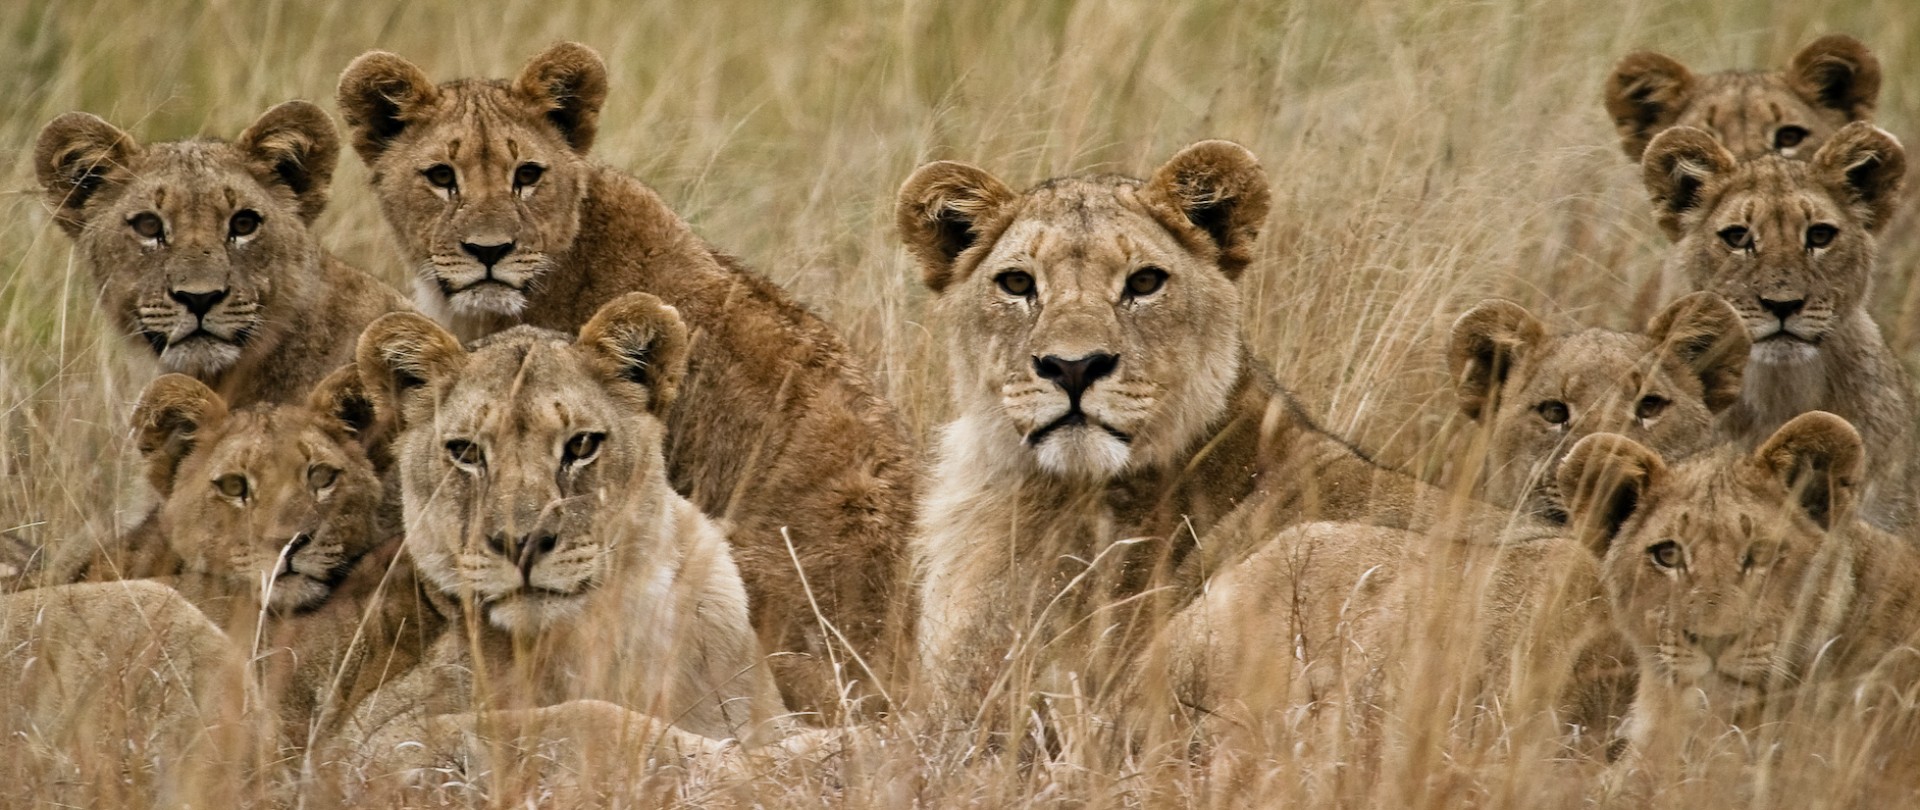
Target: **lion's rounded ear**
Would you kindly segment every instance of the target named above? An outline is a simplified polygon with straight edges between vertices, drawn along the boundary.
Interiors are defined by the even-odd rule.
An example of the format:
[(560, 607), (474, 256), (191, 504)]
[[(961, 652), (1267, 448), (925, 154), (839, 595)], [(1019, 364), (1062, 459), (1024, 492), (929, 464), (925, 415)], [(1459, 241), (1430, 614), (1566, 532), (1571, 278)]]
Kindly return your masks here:
[(131, 178), (129, 164), (141, 148), (132, 137), (98, 117), (84, 112), (70, 112), (56, 118), (45, 126), (39, 134), (34, 157), (37, 178), (59, 225), (76, 238), (84, 228), (88, 215), (86, 206), (103, 187), (124, 183)]
[(1906, 171), (1904, 148), (1893, 135), (1867, 122), (1854, 122), (1840, 129), (1816, 152), (1811, 162), (1818, 177), (1844, 201), (1860, 207), (1865, 227), (1870, 231), (1877, 231), (1889, 221), (1898, 205)]
[(1470, 419), (1479, 420), (1491, 416), (1510, 373), (1521, 357), (1545, 338), (1546, 327), (1525, 308), (1515, 302), (1489, 298), (1459, 317), (1453, 327), (1447, 355), (1461, 409)]
[(1605, 106), (1616, 127), (1623, 150), (1630, 159), (1640, 160), (1655, 135), (1674, 124), (1688, 105), (1695, 82), (1689, 70), (1677, 60), (1657, 52), (1643, 51), (1630, 54), (1619, 61), (1606, 81), (1604, 96)]
[(408, 126), (422, 117), (439, 99), (439, 90), (421, 69), (396, 54), (378, 50), (365, 53), (353, 60), (343, 72), (338, 85), (337, 100), (340, 110), (352, 133), (354, 147), (365, 163), (372, 164)]
[(514, 86), (517, 93), (543, 112), (577, 154), (588, 152), (597, 134), (599, 114), (608, 94), (608, 71), (599, 54), (588, 46), (574, 42), (559, 42), (531, 59), (523, 69)]
[(1183, 220), (1199, 230), (1218, 251), (1220, 268), (1230, 279), (1236, 279), (1253, 258), (1253, 248), (1269, 210), (1271, 192), (1264, 171), (1253, 153), (1236, 143), (1223, 140), (1206, 140), (1187, 146), (1156, 171), (1146, 187), (1149, 194), (1178, 212)]
[(1643, 178), (1661, 228), (1672, 241), (1679, 241), (1684, 235), (1683, 218), (1704, 204), (1702, 189), (1712, 179), (1732, 171), (1737, 165), (1736, 158), (1708, 132), (1687, 126), (1675, 126), (1660, 132), (1647, 147), (1643, 160)]
[(1870, 119), (1875, 111), (1881, 80), (1881, 68), (1877, 59), (1863, 43), (1847, 35), (1834, 34), (1822, 37), (1807, 45), (1793, 57), (1786, 72), (1788, 83), (1796, 93), (1808, 101), (1843, 113), (1850, 122)]
[(1594, 433), (1580, 440), (1567, 454), (1558, 469), (1557, 482), (1569, 514), (1569, 525), (1576, 537), (1599, 556), (1603, 556), (1632, 516), (1648, 506), (1649, 493), (1665, 479), (1668, 470), (1657, 453), (1624, 436), (1610, 433)]
[(1701, 291), (1677, 299), (1649, 322), (1646, 335), (1653, 340), (1662, 356), (1676, 359), (1701, 381), (1705, 406), (1717, 414), (1738, 401), (1751, 344), (1750, 335), (1742, 319), (1729, 303), (1713, 293)]
[(325, 112), (310, 102), (295, 100), (272, 107), (237, 138), (235, 144), (246, 158), (251, 173), (269, 188), (278, 186), (292, 193), (296, 209), (303, 220), (312, 223), (323, 211), (327, 203), (329, 184), (337, 162), (340, 145), (337, 130)]
[(625, 294), (603, 306), (581, 330), (576, 344), (603, 379), (609, 383), (637, 385), (646, 391), (645, 407), (658, 418), (665, 419), (680, 389), (686, 369), (689, 340), (687, 329), (676, 309), (647, 293), (633, 292)]
[(1829, 529), (1845, 518), (1856, 499), (1857, 486), (1865, 466), (1865, 448), (1859, 433), (1842, 417), (1823, 411), (1810, 411), (1794, 418), (1777, 430), (1752, 456), (1753, 463), (1779, 480), (1809, 517), (1822, 528)]
[(373, 433), (378, 421), (378, 410), (359, 377), (357, 364), (350, 363), (335, 370), (317, 384), (307, 397), (308, 408), (333, 420), (349, 435), (364, 441)]
[(908, 250), (920, 264), (924, 283), (937, 294), (953, 283), (957, 257), (976, 244), (999, 213), (1018, 197), (1011, 189), (987, 171), (968, 164), (952, 161), (935, 161), (917, 168), (899, 190), (896, 205), (896, 225)]
[(359, 338), (356, 350), (355, 366), (364, 394), (374, 406), (377, 419), (386, 419), (401, 430), (429, 418), (434, 402), (431, 396), (432, 384), (458, 372), (466, 363), (467, 353), (455, 337), (429, 318), (415, 313), (399, 312), (385, 315), (368, 325)]
[(224, 400), (205, 384), (190, 376), (174, 373), (158, 377), (145, 389), (134, 412), (133, 419), (137, 448), (147, 467), (148, 480), (163, 497), (171, 493), (179, 465), (196, 448), (198, 434), (216, 426), (227, 416), (228, 408)]

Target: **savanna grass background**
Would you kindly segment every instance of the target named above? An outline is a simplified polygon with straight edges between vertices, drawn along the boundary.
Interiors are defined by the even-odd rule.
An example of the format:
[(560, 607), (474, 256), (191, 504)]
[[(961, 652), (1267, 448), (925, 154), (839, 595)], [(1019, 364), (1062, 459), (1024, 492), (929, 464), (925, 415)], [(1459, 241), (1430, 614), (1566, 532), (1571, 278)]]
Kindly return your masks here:
[[(1245, 288), (1245, 322), (1255, 348), (1323, 421), (1392, 465), (1442, 483), (1461, 477), (1471, 444), (1448, 385), (1440, 351), (1453, 317), (1486, 295), (1506, 295), (1561, 321), (1636, 329), (1673, 291), (1658, 284), (1665, 245), (1598, 99), (1612, 61), (1643, 46), (1667, 51), (1697, 70), (1778, 65), (1817, 35), (1839, 31), (1863, 38), (1884, 64), (1879, 123), (1913, 144), (1920, 103), (1920, 8), (1908, 0), (1643, 2), (1572, 0), (1301, 0), (1297, 2), (828, 2), (549, 0), (534, 2), (185, 2), (181, 0), (30, 0), (0, 7), (0, 542), (45, 550), (52, 567), (143, 508), (125, 418), (152, 369), (95, 309), (90, 280), (45, 212), (29, 161), (38, 128), (65, 110), (93, 111), (145, 141), (209, 134), (230, 137), (276, 102), (305, 97), (332, 110), (336, 75), (355, 54), (377, 47), (402, 53), (436, 78), (513, 75), (528, 57), (556, 39), (582, 40), (604, 54), (614, 77), (595, 154), (650, 183), (707, 238), (739, 255), (840, 327), (922, 440), (948, 415), (941, 340), (925, 323), (928, 296), (892, 230), (893, 192), (916, 164), (941, 157), (976, 162), (1020, 188), (1053, 175), (1094, 171), (1144, 174), (1189, 141), (1218, 136), (1246, 144), (1264, 161), (1276, 200)], [(1067, 727), (1053, 762), (966, 752), (905, 733), (846, 753), (830, 768), (801, 768), (711, 792), (657, 794), (656, 799), (737, 804), (1155, 806), (1171, 804), (1423, 807), (1580, 805), (1599, 795), (1599, 770), (1539, 732), (1446, 738), (1450, 709), (1390, 708), (1406, 730), (1365, 758), (1290, 748), (1193, 758), (1182, 739), (1159, 740), (1128, 756), (1076, 748)], [(1738, 801), (1790, 808), (1859, 801), (1860, 768), (1846, 753), (1847, 726), (1827, 724), (1813, 750), (1667, 786), (1648, 800), (1680, 808)], [(398, 286), (407, 283), (356, 156), (346, 152), (318, 230), (327, 248)], [(1920, 331), (1916, 207), (1909, 204), (1884, 234), (1872, 311), (1911, 368)], [(10, 769), (0, 804), (31, 804), (43, 777)], [(138, 790), (101, 792), (144, 805)]]

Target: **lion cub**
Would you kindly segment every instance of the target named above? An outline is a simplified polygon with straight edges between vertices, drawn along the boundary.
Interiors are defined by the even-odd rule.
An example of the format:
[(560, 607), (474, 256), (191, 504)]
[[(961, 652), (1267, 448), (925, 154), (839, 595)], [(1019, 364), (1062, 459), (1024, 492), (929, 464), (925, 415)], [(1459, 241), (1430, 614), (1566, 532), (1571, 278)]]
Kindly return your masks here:
[(642, 292), (610, 302), (584, 326), (578, 338), (532, 327), (516, 327), (463, 347), (443, 327), (418, 314), (395, 314), (376, 321), (360, 339), (358, 373), (382, 411), (399, 418), (397, 453), (407, 525), (406, 552), (454, 621), (418, 668), (362, 704), (341, 738), (351, 750), (376, 754), (401, 741), (418, 740), (447, 717), (470, 718), (598, 700), (646, 713), (702, 737), (755, 740), (784, 709), (748, 620), (746, 594), (720, 528), (668, 485), (663, 421), (684, 383), (689, 335), (672, 308)]
[(1519, 304), (1495, 298), (1481, 303), (1455, 321), (1447, 355), (1463, 413), (1482, 424), (1487, 436), (1484, 484), (1487, 497), (1559, 524), (1567, 518), (1554, 475), (1566, 450), (1582, 437), (1599, 431), (1626, 434), (1672, 458), (1687, 455), (1713, 444), (1715, 417), (1738, 398), (1750, 344), (1745, 325), (1731, 306), (1711, 293), (1700, 292), (1676, 300), (1650, 321), (1644, 333), (1634, 334), (1595, 328), (1556, 334)]
[(1670, 126), (1683, 125), (1718, 133), (1741, 161), (1773, 153), (1790, 158), (1810, 154), (1847, 123), (1872, 119), (1881, 80), (1881, 66), (1865, 45), (1846, 35), (1827, 35), (1811, 43), (1793, 56), (1784, 72), (1728, 71), (1696, 76), (1677, 60), (1653, 51), (1636, 52), (1621, 59), (1606, 81), (1604, 100), (1628, 158), (1640, 160), (1651, 139)]
[(1863, 518), (1895, 531), (1915, 520), (1914, 416), (1908, 377), (1866, 310), (1878, 234), (1895, 212), (1907, 164), (1898, 140), (1867, 123), (1853, 123), (1841, 129), (1805, 162), (1770, 156), (1741, 162), (1709, 133), (1677, 126), (1656, 137), (1645, 155), (1644, 177), (1661, 227), (1675, 244), (1668, 263), (1695, 288), (1717, 292), (1742, 315), (1753, 342), (1740, 397), (1721, 419), (1722, 434), (1751, 449), (1788, 420), (1808, 410), (1830, 410), (1856, 426), (1876, 452), (1868, 459), (1861, 498)]

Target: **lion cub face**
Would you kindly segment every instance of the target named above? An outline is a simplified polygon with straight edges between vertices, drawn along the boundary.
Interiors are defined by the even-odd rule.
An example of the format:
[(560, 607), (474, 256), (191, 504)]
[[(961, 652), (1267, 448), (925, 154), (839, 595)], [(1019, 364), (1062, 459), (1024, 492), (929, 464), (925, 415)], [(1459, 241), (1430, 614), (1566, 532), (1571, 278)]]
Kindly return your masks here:
[(333, 125), (318, 107), (298, 101), (275, 106), (232, 142), (189, 140), (143, 146), (101, 119), (79, 111), (58, 117), (41, 131), (35, 156), (38, 178), (62, 228), (74, 239), (80, 259), (93, 270), (102, 306), (128, 334), (150, 349), (165, 370), (209, 379), (245, 357), (271, 352), (278, 321), (324, 292), (313, 288), (319, 252), (307, 228), (324, 208), (328, 182), (337, 157), (338, 141)]
[(134, 414), (134, 424), (150, 481), (165, 498), (162, 514), (170, 545), (191, 571), (220, 577), (237, 593), (265, 594), (264, 604), (277, 611), (297, 611), (317, 606), (329, 596), (355, 560), (382, 541), (376, 519), (383, 489), (359, 437), (370, 427), (372, 413), (352, 368), (343, 368), (323, 382), (304, 405), (258, 405), (233, 412), (208, 386), (181, 374), (164, 375), (148, 386)]
[(591, 169), (585, 158), (595, 136), (599, 109), (607, 93), (606, 68), (596, 53), (582, 45), (563, 42), (534, 58), (515, 81), (465, 80), (434, 85), (420, 69), (395, 54), (373, 51), (358, 57), (342, 74), (338, 94), (342, 113), (352, 129), (355, 148), (372, 171), (375, 191), (405, 255), (416, 267), (419, 300), (426, 308), (464, 315), (517, 315), (558, 254), (568, 250), (579, 232), (579, 210)]
[(1463, 411), (1488, 431), (1487, 497), (1557, 522), (1567, 518), (1555, 477), (1562, 457), (1581, 438), (1601, 431), (1625, 435), (1669, 457), (1681, 457), (1707, 447), (1713, 439), (1715, 415), (1737, 401), (1750, 344), (1744, 325), (1728, 303), (1709, 293), (1693, 293), (1674, 302), (1652, 319), (1644, 333), (1630, 334), (1595, 328), (1557, 335), (1517, 303), (1496, 299), (1481, 303), (1455, 323), (1448, 356)]
[(1675, 59), (1655, 52), (1637, 52), (1622, 59), (1606, 82), (1605, 102), (1629, 158), (1639, 160), (1652, 138), (1671, 126), (1690, 126), (1716, 135), (1742, 161), (1774, 153), (1789, 158), (1802, 157), (1819, 148), (1833, 133), (1850, 122), (1872, 119), (1882, 74), (1878, 61), (1862, 43), (1843, 35), (1828, 35), (1813, 42), (1796, 54), (1783, 72), (1728, 71), (1698, 77)]
[(685, 369), (686, 333), (675, 312), (652, 296), (634, 292), (607, 305), (582, 329), (580, 339), (523, 325), (479, 341), (468, 351), (435, 322), (414, 314), (391, 314), (372, 324), (362, 337), (356, 359), (362, 381), (401, 422), (397, 453), (408, 531), (406, 547), (417, 568), (436, 586), (505, 631), (532, 634), (578, 614), (595, 592), (613, 578), (621, 556), (646, 553), (631, 547), (638, 529), (662, 518), (660, 504), (646, 494), (665, 490), (661, 423)]
[(1841, 418), (1818, 410), (1794, 418), (1749, 456), (1728, 448), (1669, 468), (1653, 451), (1620, 435), (1600, 434), (1581, 440), (1560, 470), (1560, 480), (1584, 538), (1603, 551), (1603, 579), (1618, 625), (1638, 647), (1644, 665), (1669, 685), (1697, 691), (1709, 701), (1750, 699), (1791, 682), (1807, 669), (1836, 628), (1830, 626), (1849, 599), (1849, 580), (1837, 574), (1848, 544), (1841, 532), (1854, 502), (1865, 453), (1858, 434)]
[(1786, 365), (1811, 361), (1842, 318), (1860, 313), (1867, 291), (1875, 249), (1874, 236), (1893, 214), (1905, 171), (1904, 150), (1892, 136), (1866, 123), (1848, 124), (1804, 163), (1771, 156), (1741, 163), (1707, 132), (1679, 126), (1660, 134), (1648, 149), (1643, 172), (1661, 227), (1676, 242), (1675, 259), (1696, 288), (1714, 291), (1734, 305), (1749, 327), (1755, 362)]
[(1103, 480), (1183, 451), (1224, 409), (1242, 357), (1236, 280), (1251, 256), (1251, 246), (1268, 206), (1268, 188), (1256, 159), (1242, 147), (1222, 141), (1206, 141), (1183, 150), (1145, 182), (1119, 177), (1061, 178), (1019, 194), (979, 168), (945, 161), (922, 166), (900, 192), (897, 219), (906, 242), (922, 266), (924, 281), (939, 295), (938, 314), (948, 335), (956, 398), (963, 412), (1016, 446), (1049, 475)]

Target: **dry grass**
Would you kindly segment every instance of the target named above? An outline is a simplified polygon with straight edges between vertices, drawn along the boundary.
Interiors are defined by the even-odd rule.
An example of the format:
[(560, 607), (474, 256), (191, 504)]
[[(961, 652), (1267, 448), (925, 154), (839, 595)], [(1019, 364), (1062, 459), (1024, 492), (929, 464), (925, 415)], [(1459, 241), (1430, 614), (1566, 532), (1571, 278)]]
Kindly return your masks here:
[[(150, 368), (116, 339), (34, 189), (28, 157), (37, 128), (62, 111), (87, 109), (148, 140), (236, 132), (267, 106), (296, 96), (330, 104), (338, 69), (375, 46), (408, 55), (434, 75), (509, 74), (548, 41), (579, 38), (601, 51), (615, 72), (598, 156), (649, 181), (710, 239), (745, 258), (841, 327), (922, 437), (948, 414), (937, 341), (921, 323), (927, 299), (890, 227), (893, 192), (915, 164), (940, 157), (975, 161), (1017, 184), (1089, 169), (1143, 173), (1185, 143), (1207, 136), (1238, 140), (1264, 159), (1277, 197), (1245, 300), (1253, 345), (1325, 420), (1388, 462), (1435, 481), (1452, 477), (1464, 436), (1436, 349), (1454, 315), (1489, 293), (1515, 297), (1536, 311), (1624, 329), (1649, 314), (1646, 294), (1665, 247), (1597, 99), (1610, 62), (1635, 47), (1659, 47), (1700, 68), (1781, 64), (1802, 42), (1835, 30), (1865, 38), (1886, 66), (1880, 124), (1911, 136), (1920, 104), (1920, 11), (1908, 0), (1777, 4), (1746, 0), (1599, 4), (1577, 0), (1368, 0), (950, 3), (549, 0), (493, 4), (154, 0), (27, 0), (0, 8), (0, 156), (0, 464), (0, 544), (81, 545), (141, 508), (124, 424)], [(1598, 770), (1522, 724), (1511, 734), (1449, 736), (1458, 710), (1436, 699), (1405, 708), (1371, 763), (1275, 744), (1194, 760), (1179, 739), (1156, 740), (1131, 756), (1076, 743), (1069, 722), (1051, 765), (962, 751), (902, 732), (850, 752), (828, 769), (792, 766), (781, 774), (679, 799), (728, 804), (1119, 805), (1564, 806), (1597, 796)], [(1874, 775), (1854, 758), (1875, 726), (1805, 717), (1791, 754), (1660, 784), (1657, 805), (1847, 806)], [(320, 231), (331, 250), (397, 284), (404, 278), (357, 161), (347, 154)], [(1886, 237), (1873, 310), (1910, 366), (1920, 331), (1920, 288), (1906, 274), (1920, 259), (1912, 205)], [(81, 769), (84, 779), (6, 770), (3, 804), (62, 794), (105, 806), (163, 801), (110, 773)]]

